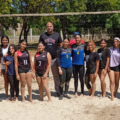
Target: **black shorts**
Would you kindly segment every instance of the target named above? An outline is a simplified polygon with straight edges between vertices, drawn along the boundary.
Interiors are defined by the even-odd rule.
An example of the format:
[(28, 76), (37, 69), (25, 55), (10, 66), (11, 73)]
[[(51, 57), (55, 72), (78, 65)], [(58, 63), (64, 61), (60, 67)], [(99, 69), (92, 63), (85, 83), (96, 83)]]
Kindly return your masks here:
[(115, 67), (110, 67), (110, 69), (116, 72), (120, 72), (120, 65)]
[(21, 73), (26, 73), (31, 72), (31, 69), (25, 70), (19, 67), (18, 66), (18, 71), (19, 75)]
[[(36, 72), (36, 74), (35, 72), (36, 77), (43, 77), (44, 75), (45, 74), (40, 74)], [(49, 77), (49, 74), (46, 76)]]
[(96, 66), (92, 67), (94, 68), (88, 69), (86, 70), (86, 74), (94, 74), (96, 70)]
[(2, 76), (3, 75), (5, 75), (5, 69), (1, 69)]

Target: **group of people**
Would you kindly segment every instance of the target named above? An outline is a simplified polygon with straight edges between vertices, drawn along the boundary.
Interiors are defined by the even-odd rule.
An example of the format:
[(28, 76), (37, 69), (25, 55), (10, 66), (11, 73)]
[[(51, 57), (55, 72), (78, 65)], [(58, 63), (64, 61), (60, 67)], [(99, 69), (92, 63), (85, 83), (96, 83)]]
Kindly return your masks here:
[[(20, 48), (18, 50), (14, 44), (9, 45), (9, 40), (8, 36), (2, 36), (1, 41), (0, 55), (1, 65), (0, 74), (4, 76), (5, 87), (6, 99), (8, 99), (8, 85), (10, 82), (10, 87), (11, 101), (14, 102), (15, 100), (18, 101), (19, 95), (19, 80), (21, 84), (21, 90), (22, 102), (25, 102), (25, 86), (27, 82), (29, 97), (29, 101), (32, 102), (32, 79), (36, 79), (39, 87), (39, 91), (41, 100), (43, 100), (43, 91), (45, 90), (46, 94), (48, 97), (48, 101), (51, 102), (51, 96), (48, 83), (49, 79), (49, 75), (50, 67), (52, 72), (55, 86), (56, 94), (61, 101), (65, 97), (71, 100), (71, 98), (68, 94), (70, 80), (73, 74), (74, 79), (75, 97), (78, 97), (78, 78), (80, 81), (81, 94), (80, 97), (84, 97), (84, 82), (89, 92), (89, 97), (92, 98), (94, 97), (96, 86), (95, 82), (98, 74), (101, 82), (101, 86), (102, 96), (106, 98), (106, 85), (105, 78), (108, 72), (110, 82), (111, 100), (113, 100), (117, 93), (119, 87), (120, 71), (120, 40), (118, 37), (114, 38), (113, 47), (107, 48), (107, 42), (104, 38), (100, 42), (100, 47), (96, 52), (96, 47), (95, 42), (91, 41), (86, 44), (82, 40), (82, 35), (78, 32), (74, 33), (75, 40), (73, 45), (69, 46), (69, 38), (65, 38), (63, 41), (59, 33), (53, 31), (54, 28), (53, 23), (49, 22), (46, 25), (47, 32), (43, 33), (40, 37), (35, 56), (34, 57), (34, 65), (32, 61), (31, 54), (27, 49), (27, 44), (26, 40), (20, 40), (19, 44)], [(65, 85), (65, 91), (63, 90)], [(16, 95), (13, 94), (16, 93)]]

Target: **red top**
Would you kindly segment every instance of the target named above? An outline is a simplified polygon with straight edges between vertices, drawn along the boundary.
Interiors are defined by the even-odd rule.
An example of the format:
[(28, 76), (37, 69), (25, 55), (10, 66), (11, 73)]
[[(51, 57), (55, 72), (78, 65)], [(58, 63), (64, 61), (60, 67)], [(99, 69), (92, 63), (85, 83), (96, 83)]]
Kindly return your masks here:
[[(73, 39), (71, 41), (70, 39), (69, 45), (70, 47), (77, 42), (75, 41), (77, 40)], [(86, 43), (82, 40), (81, 39), (81, 43), (85, 44)]]

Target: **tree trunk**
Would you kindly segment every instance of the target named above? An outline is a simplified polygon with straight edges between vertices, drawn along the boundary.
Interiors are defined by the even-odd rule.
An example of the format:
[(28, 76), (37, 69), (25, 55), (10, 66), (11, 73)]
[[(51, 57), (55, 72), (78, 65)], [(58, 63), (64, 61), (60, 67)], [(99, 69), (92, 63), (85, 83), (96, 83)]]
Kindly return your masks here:
[(120, 37), (120, 29), (118, 28), (113, 28), (113, 35), (114, 33), (113, 38), (116, 37)]
[(1, 31), (0, 36), (2, 36), (4, 35), (4, 31), (2, 23), (0, 23), (0, 33)]
[(30, 27), (29, 25), (27, 29), (27, 24), (25, 24), (24, 35), (24, 39), (28, 42), (27, 38), (30, 28)]
[(20, 41), (22, 36), (23, 30), (23, 25), (22, 27), (19, 38), (19, 43)]

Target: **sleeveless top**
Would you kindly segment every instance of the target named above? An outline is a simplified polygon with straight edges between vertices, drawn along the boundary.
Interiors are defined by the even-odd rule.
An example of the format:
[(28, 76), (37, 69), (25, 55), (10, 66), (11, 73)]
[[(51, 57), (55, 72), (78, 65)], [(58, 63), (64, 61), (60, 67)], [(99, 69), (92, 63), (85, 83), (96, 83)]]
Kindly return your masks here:
[(44, 74), (46, 71), (48, 63), (47, 56), (47, 52), (46, 51), (42, 53), (38, 52), (37, 52), (35, 56), (36, 58), (36, 67), (35, 65), (36, 69), (36, 72), (39, 74)]
[(28, 51), (24, 51), (22, 52), (18, 50), (17, 50), (18, 64), (19, 67), (24, 70), (29, 70), (30, 68), (30, 60)]

